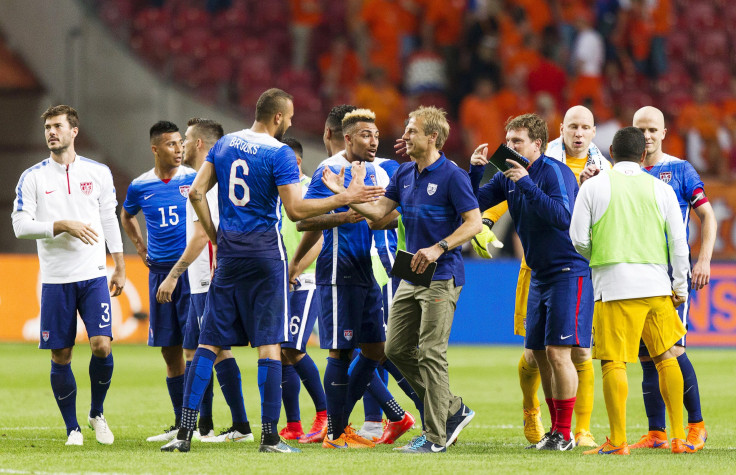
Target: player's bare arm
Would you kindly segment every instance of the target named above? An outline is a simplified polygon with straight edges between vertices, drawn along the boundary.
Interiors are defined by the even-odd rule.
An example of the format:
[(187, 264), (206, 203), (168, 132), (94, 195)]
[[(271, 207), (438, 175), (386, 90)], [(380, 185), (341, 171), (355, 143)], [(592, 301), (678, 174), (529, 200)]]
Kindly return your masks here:
[(378, 221), (371, 220), (367, 220), (370, 228), (373, 230), (396, 229), (398, 226), (398, 219), (400, 216), (399, 210), (394, 210)]
[(111, 297), (119, 296), (122, 293), (126, 280), (124, 254), (120, 252), (111, 253), (111, 257), (114, 263), (114, 270), (109, 282), (109, 288)]
[(193, 221), (193, 233), (183, 253), (159, 287), (157, 293), (156, 298), (159, 303), (166, 303), (172, 301), (172, 296), (179, 278), (187, 269), (191, 264), (201, 253), (209, 241), (208, 237), (203, 228), (198, 221)]
[(709, 283), (710, 273), (710, 265), (717, 232), (717, 222), (711, 203), (707, 202), (694, 209), (701, 223), (701, 244), (699, 256), (692, 270), (692, 288), (697, 290), (701, 289)]
[[(363, 189), (369, 189), (377, 187), (369, 187), (364, 184), (365, 174), (365, 165), (361, 162), (354, 162), (351, 169), (352, 175), (352, 179), (347, 189), (344, 186), (344, 168), (340, 174), (336, 174), (327, 167), (324, 168), (322, 180), (326, 187), (338, 196), (340, 196), (351, 191), (358, 193)], [(350, 204), (350, 207), (370, 220), (375, 221), (381, 220), (399, 205), (385, 196), (381, 196), (376, 200)]]
[(200, 168), (195, 179), (190, 188), (189, 195), (189, 199), (202, 227), (210, 241), (216, 243), (216, 229), (212, 219), (208, 203), (206, 198), (206, 194), (217, 182), (217, 178), (215, 173), (213, 163), (205, 161)]
[(302, 220), (296, 223), (297, 230), (301, 232), (308, 231), (319, 231), (333, 228), (343, 224), (356, 223), (365, 219), (363, 216), (352, 210), (348, 210), (348, 211), (336, 213), (331, 213)]
[(302, 273), (301, 271), (309, 265), (312, 261), (308, 261), (308, 256), (315, 247), (317, 247), (317, 243), (321, 243), (322, 233), (319, 231), (310, 230), (303, 233), (289, 265), (289, 281), (292, 285), (296, 285), (296, 277)]
[(147, 249), (146, 244), (141, 232), (140, 227), (136, 218), (124, 209), (122, 209), (120, 217), (122, 226), (126, 234), (133, 243), (135, 245), (137, 253), (145, 265), (148, 266), (147, 257)]
[(56, 236), (65, 232), (78, 239), (86, 244), (93, 244), (97, 242), (99, 235), (90, 225), (79, 221), (69, 220), (60, 220), (53, 223), (53, 235)]
[[(459, 227), (450, 235), (445, 238), (449, 250), (462, 245), (482, 230), (482, 221), (479, 209), (475, 208), (461, 214), (464, 223)], [(431, 246), (418, 250), (412, 259), (411, 264), (412, 271), (422, 274), (430, 264), (435, 261), (445, 252), (438, 243)]]

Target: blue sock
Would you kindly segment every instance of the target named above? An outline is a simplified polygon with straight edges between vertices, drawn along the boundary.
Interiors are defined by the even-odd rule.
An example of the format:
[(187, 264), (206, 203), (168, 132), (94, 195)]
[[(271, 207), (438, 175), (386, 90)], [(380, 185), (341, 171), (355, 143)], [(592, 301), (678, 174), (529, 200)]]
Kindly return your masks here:
[(300, 417), (299, 396), (301, 387), (301, 383), (298, 375), (293, 365), (284, 364), (282, 367), (282, 380), (281, 384), (282, 390), (282, 400), (287, 422), (297, 422), (301, 420)]
[(688, 413), (688, 423), (694, 423), (700, 422), (704, 419), (702, 417), (698, 383), (695, 371), (686, 353), (684, 353), (677, 358), (683, 376), (684, 384), (684, 405)]
[(50, 381), (54, 397), (60, 410), (67, 429), (67, 435), (79, 427), (76, 416), (76, 402), (77, 388), (75, 379), (71, 368), (71, 364), (63, 365), (51, 361)]
[(357, 401), (361, 399), (366, 391), (369, 385), (374, 379), (380, 381), (376, 372), (378, 361), (367, 358), (361, 353), (354, 360), (349, 369), (349, 375), (346, 404), (343, 412), (344, 422), (348, 422), (352, 411)]
[(663, 431), (666, 427), (665, 413), (666, 409), (659, 387), (659, 377), (657, 372), (655, 363), (652, 361), (643, 361), (641, 364), (643, 372), (642, 387), (643, 398), (650, 431)]
[(89, 364), (89, 373), (91, 385), (91, 407), (89, 416), (93, 418), (103, 414), (103, 406), (106, 395), (110, 385), (114, 365), (112, 353), (103, 358), (92, 355)]
[(189, 370), (185, 386), (183, 398), (183, 406), (186, 410), (181, 422), (183, 428), (193, 431), (196, 427), (196, 414), (199, 409), (203, 394), (210, 383), (212, 376), (213, 365), (217, 355), (209, 349), (199, 347), (196, 351)]
[[(364, 421), (378, 422), (382, 422), (382, 412), (380, 404), (376, 400), (368, 391), (363, 395), (364, 417)], [(357, 364), (358, 364), (360, 353), (358, 353), (351, 362), (348, 374), (351, 374)]]
[(370, 394), (377, 402), (386, 414), (388, 421), (395, 422), (400, 421), (404, 416), (405, 412), (396, 401), (384, 383), (374, 370), (373, 376), (367, 388), (366, 394), (370, 393)]
[(226, 402), (230, 408), (233, 424), (243, 423), (248, 422), (246, 411), (244, 405), (244, 400), (242, 390), (241, 374), (238, 366), (234, 358), (227, 358), (218, 363), (215, 367), (219, 384)]
[(263, 441), (263, 434), (277, 434), (277, 424), (280, 416), (282, 392), (281, 388), (282, 374), (282, 366), (281, 361), (267, 358), (258, 360), (258, 383), (261, 400), (261, 409), (262, 439)]
[(349, 364), (344, 360), (328, 357), (324, 377), (324, 386), (326, 397), (326, 406), (328, 418), (328, 435), (334, 440), (338, 438), (344, 431), (347, 421), (343, 420), (344, 409), (346, 404), (348, 387), (348, 370)]
[(395, 365), (391, 361), (387, 359), (382, 365), (384, 369), (390, 373), (404, 393), (411, 399), (419, 413), (423, 427), (424, 425), (424, 404), (423, 400), (419, 398), (417, 394)]
[(211, 372), (210, 380), (203, 394), (199, 409), (200, 413), (200, 418), (212, 419), (213, 391), (213, 384), (214, 376)]
[(294, 368), (314, 403), (316, 412), (320, 412), (326, 410), (326, 398), (325, 393), (317, 366), (308, 354), (305, 353), (303, 357), (294, 366)]
[(186, 381), (184, 375), (171, 378), (167, 377), (166, 382), (171, 401), (174, 411), (177, 424), (178, 426), (181, 419), (181, 410), (184, 398), (184, 386)]

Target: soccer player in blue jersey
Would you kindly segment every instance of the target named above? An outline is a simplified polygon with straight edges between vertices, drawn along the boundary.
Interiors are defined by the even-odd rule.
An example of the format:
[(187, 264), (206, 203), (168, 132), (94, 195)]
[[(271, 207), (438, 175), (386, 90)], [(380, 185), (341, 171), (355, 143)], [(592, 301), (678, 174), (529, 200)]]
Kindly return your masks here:
[[(399, 449), (407, 453), (432, 453), (445, 452), (475, 415), (461, 400), (450, 392), (447, 357), (446, 353), (454, 310), (464, 281), (464, 269), (459, 247), (480, 231), (482, 226), (480, 213), (467, 173), (456, 166), (440, 151), (449, 134), (449, 125), (442, 110), (432, 107), (421, 107), (411, 113), (402, 139), (412, 162), (402, 164), (391, 179), (385, 195), (374, 203), (350, 207), (376, 223), (393, 218), (394, 211), (401, 205), (406, 232), (406, 249), (415, 254), (412, 260), (412, 270), (422, 274), (433, 261), (438, 264), (429, 289), (403, 280), (395, 294), (387, 330), (386, 355), (400, 370), (424, 402), (426, 432)], [(341, 178), (326, 168), (323, 179), (332, 192), (341, 193), (345, 191)], [(369, 169), (368, 164), (354, 164), (352, 168), (354, 179), (351, 186), (359, 179), (363, 181)]]
[[(390, 422), (377, 439), (376, 443), (391, 443), (413, 426), (414, 418), (398, 405), (375, 370), (384, 358), (383, 345), (385, 337), (381, 291), (374, 277), (370, 252), (372, 240), (372, 231), (364, 219), (353, 220), (348, 213), (346, 222), (332, 214), (350, 211), (346, 206), (329, 215), (299, 222), (298, 229), (307, 231), (293, 259), (298, 263), (322, 231), (324, 243), (317, 261), (316, 277), (322, 310), (320, 318), (320, 340), (322, 348), (330, 350), (324, 381), (327, 400), (328, 426), (323, 441), (324, 448), (357, 448), (374, 447), (374, 442), (357, 435), (349, 423), (349, 417), (356, 403), (369, 388), (386, 412)], [(345, 180), (349, 183), (352, 163), (366, 162), (368, 170), (365, 181), (370, 184), (388, 185), (388, 177), (383, 169), (373, 164), (378, 144), (378, 133), (373, 112), (366, 109), (355, 109), (345, 114), (342, 121), (345, 148), (323, 162), (314, 174), (306, 198), (320, 198), (334, 195), (322, 182), (323, 169), (328, 168), (335, 172), (345, 169)], [(362, 349), (353, 367), (349, 370), (355, 347)]]
[[(264, 92), (257, 102), (255, 120), (251, 128), (226, 135), (215, 144), (201, 168), (189, 194), (190, 200), (205, 231), (212, 242), (217, 242), (217, 267), (208, 294), (199, 342), (187, 380), (182, 411), (182, 426), (175, 439), (162, 447), (162, 451), (189, 451), (202, 395), (211, 377), (213, 365), (223, 346), (250, 344), (258, 349), (258, 381), (261, 398), (261, 417), (262, 427), (260, 451), (284, 453), (299, 451), (280, 441), (277, 428), (281, 404), (281, 343), (288, 340), (288, 287), (287, 258), (279, 229), (280, 200), (291, 220), (298, 220), (321, 214), (352, 202), (372, 200), (384, 192), (380, 187), (351, 187), (345, 197), (335, 196), (319, 200), (303, 200), (295, 154), (288, 146), (278, 141), (289, 127), (294, 113), (292, 95), (275, 88)], [(220, 226), (216, 230), (204, 195), (217, 183)]]
[[(571, 421), (578, 381), (576, 369), (571, 356), (572, 346), (590, 348), (593, 307), (593, 290), (588, 262), (574, 250), (569, 234), (570, 221), (578, 188), (576, 177), (569, 167), (544, 155), (548, 138), (546, 122), (536, 114), (526, 114), (511, 119), (506, 125), (506, 144), (528, 159), (530, 163), (527, 169), (512, 160), (506, 160), (513, 165), (508, 171), (496, 173), (489, 183), (479, 190), (478, 199), (481, 210), (487, 209), (505, 200), (524, 249), (525, 259), (532, 271), (527, 308), (525, 347), (532, 350), (539, 367), (545, 396), (553, 403), (550, 409), (552, 428), (539, 443), (531, 446), (543, 450), (570, 450), (576, 446), (571, 431)], [(476, 154), (471, 161), (471, 178), (475, 190), (478, 186), (487, 160)]]
[[(314, 404), (316, 414), (308, 434), (321, 432), (327, 426), (326, 398), (318, 368), (307, 352), (306, 347), (320, 311), (319, 299), (316, 294), (315, 271), (315, 261), (323, 244), (320, 239), (299, 263), (290, 262), (289, 267), (290, 283), (292, 290), (289, 294), (289, 341), (282, 344), (282, 398), (287, 424), (278, 434), (286, 440), (300, 439), (305, 435), (301, 423), (299, 397), (302, 381)], [(293, 256), (301, 237), (295, 223), (288, 219), (282, 206), (281, 231), (288, 256)], [(294, 151), (297, 161), (303, 193), (306, 194), (311, 179), (302, 170), (303, 147), (298, 140), (290, 137), (281, 140)]]
[[(171, 302), (179, 277), (186, 271), (188, 275), (191, 295), (188, 318), (185, 328), (183, 346), (186, 363), (184, 378), (186, 379), (198, 343), (207, 292), (210, 282), (213, 252), (213, 248), (190, 203), (187, 203), (187, 246), (181, 257), (158, 288), (156, 300), (160, 303)], [(214, 434), (212, 416), (213, 384), (212, 379), (205, 392), (200, 407), (199, 429), (196, 435), (203, 442), (223, 442), (228, 441), (249, 442), (254, 440), (247, 418), (243, 397), (240, 370), (229, 348), (223, 348), (214, 366), (219, 384), (232, 415), (232, 425), (218, 435)], [(221, 124), (209, 119), (193, 118), (188, 121), (188, 126), (184, 136), (184, 150), (183, 163), (195, 170), (199, 170), (209, 150), (224, 134)], [(219, 221), (217, 198), (217, 185), (207, 193), (207, 199), (215, 226)]]
[[(23, 172), (18, 182), (12, 215), (13, 230), (17, 238), (37, 240), (41, 284), (40, 337), (39, 348), (51, 350), (50, 380), (52, 392), (66, 426), (67, 446), (83, 446), (83, 436), (76, 417), (77, 384), (71, 367), (72, 352), (77, 332), (77, 312), (84, 322), (92, 354), (89, 364), (91, 403), (88, 421), (99, 443), (107, 445), (114, 443), (114, 437), (103, 414), (103, 406), (113, 373), (111, 302), (110, 297), (120, 295), (125, 284), (125, 266), (121, 236), (115, 213), (117, 203), (111, 172), (107, 166), (76, 154), (74, 142), (79, 130), (79, 116), (75, 109), (66, 105), (51, 106), (43, 115), (46, 142), (50, 152), (49, 157)], [(106, 242), (116, 267), (108, 283), (105, 251)]]
[[(633, 126), (640, 129), (645, 134), (647, 155), (642, 164), (645, 171), (672, 186), (678, 199), (687, 230), (691, 208), (698, 216), (701, 223), (700, 233), (702, 242), (698, 259), (692, 268), (691, 281), (691, 291), (701, 289), (708, 284), (710, 275), (710, 262), (715, 242), (717, 223), (713, 209), (705, 194), (704, 185), (698, 174), (689, 162), (674, 157), (663, 152), (662, 143), (667, 131), (662, 112), (654, 107), (649, 106), (639, 109), (634, 115)], [(649, 431), (630, 449), (647, 448), (669, 448), (665, 431), (665, 405), (660, 392), (656, 367), (642, 342), (640, 349), (640, 358), (643, 370), (642, 387), (646, 411), (649, 422)], [(699, 450), (704, 447), (707, 435), (702, 415), (697, 378), (693, 366), (685, 352), (686, 338), (684, 337), (673, 347), (682, 372), (685, 386), (684, 405), (688, 412), (688, 427), (687, 442)], [(686, 327), (689, 309), (689, 294), (688, 300), (676, 309)]]
[[(167, 121), (159, 121), (150, 128), (149, 136), (154, 159), (154, 168), (135, 179), (129, 186), (121, 214), (121, 223), (126, 233), (134, 244), (138, 254), (149, 269), (149, 294), (150, 316), (148, 346), (159, 347), (166, 365), (167, 376), (166, 381), (175, 415), (175, 424), (162, 434), (150, 437), (147, 441), (163, 441), (173, 439), (180, 424), (181, 408), (183, 401), (185, 364), (182, 347), (184, 330), (188, 317), (190, 293), (188, 278), (185, 274), (179, 280), (170, 302), (158, 303), (156, 296), (158, 288), (186, 248), (186, 206), (188, 193), (195, 176), (194, 169), (182, 166), (183, 155), (182, 138), (177, 125)], [(136, 216), (139, 211), (143, 212), (146, 221), (147, 241), (143, 237)]]

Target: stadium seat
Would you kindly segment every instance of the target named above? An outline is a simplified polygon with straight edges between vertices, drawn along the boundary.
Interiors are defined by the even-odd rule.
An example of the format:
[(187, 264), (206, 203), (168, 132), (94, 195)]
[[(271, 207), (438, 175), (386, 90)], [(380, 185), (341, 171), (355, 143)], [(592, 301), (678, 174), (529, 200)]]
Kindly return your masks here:
[(699, 1), (701, 2), (689, 2), (686, 8), (682, 12), (680, 18), (684, 23), (687, 29), (691, 32), (697, 34), (706, 30), (715, 28), (719, 23), (718, 17), (712, 3)]
[(209, 56), (203, 60), (202, 66), (203, 78), (203, 82), (207, 84), (215, 84), (226, 85), (230, 83), (233, 77), (234, 70), (233, 63), (227, 56), (222, 55), (220, 56)]
[(133, 21), (133, 28), (135, 32), (141, 33), (149, 28), (158, 26), (159, 25), (166, 25), (170, 24), (171, 19), (167, 9), (148, 7), (137, 12)]
[(98, 8), (98, 14), (102, 21), (111, 28), (116, 35), (125, 37), (130, 28), (132, 20), (134, 14), (135, 0), (106, 0), (101, 2)]
[(724, 88), (728, 87), (731, 75), (730, 74), (730, 70), (728, 64), (722, 62), (708, 61), (702, 64), (699, 69), (699, 75), (702, 81), (710, 87), (711, 89)]
[(308, 70), (296, 70), (288, 68), (280, 72), (278, 79), (281, 85), (281, 87), (288, 91), (292, 89), (304, 87), (314, 90), (315, 84), (315, 76), (313, 72)]
[(177, 12), (176, 13), (174, 19), (174, 26), (177, 31), (189, 33), (187, 32), (193, 28), (209, 28), (211, 25), (211, 15), (206, 11), (201, 9), (189, 7), (191, 8), (184, 8)]
[(241, 7), (232, 6), (218, 13), (213, 20), (213, 26), (214, 30), (221, 34), (226, 32), (232, 29), (236, 30), (245, 31), (248, 29), (250, 16), (247, 9), (241, 6)]
[(666, 40), (667, 42), (667, 53), (670, 60), (683, 59), (691, 53), (692, 49), (691, 39), (689, 33), (683, 30), (675, 29), (668, 36)]
[(698, 35), (695, 44), (696, 57), (700, 60), (707, 58), (723, 58), (727, 56), (729, 51), (729, 40), (725, 30), (718, 29), (703, 32), (702, 34)]
[(186, 32), (181, 32), (172, 37), (169, 43), (169, 50), (176, 55), (192, 55), (200, 59), (206, 57), (209, 51), (208, 46), (212, 37), (209, 29), (199, 28), (193, 28)]
[(135, 34), (131, 40), (131, 46), (141, 57), (150, 62), (155, 64), (166, 59), (169, 53), (169, 47), (172, 36), (172, 32), (168, 25), (164, 24), (150, 27), (139, 33)]

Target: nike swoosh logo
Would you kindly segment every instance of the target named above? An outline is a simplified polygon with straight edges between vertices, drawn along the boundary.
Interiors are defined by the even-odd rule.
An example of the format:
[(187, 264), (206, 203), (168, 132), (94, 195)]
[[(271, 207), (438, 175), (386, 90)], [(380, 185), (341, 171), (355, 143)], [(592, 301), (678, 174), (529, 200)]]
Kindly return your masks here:
[(147, 200), (153, 196), (155, 195), (153, 194), (145, 196), (142, 198), (145, 200)]
[(563, 336), (561, 335), (560, 339), (563, 340), (570, 338), (572, 335), (573, 334), (567, 336)]
[(403, 188), (407, 188), (411, 185), (408, 184), (406, 186), (405, 184)]
[(106, 382), (98, 381), (98, 384), (105, 385), (110, 383), (111, 381), (111, 379)]
[(658, 448), (664, 445), (666, 443), (664, 442), (654, 442), (653, 444), (653, 448)]
[(619, 448), (615, 448), (617, 449), (608, 450), (606, 451), (602, 450), (598, 453), (605, 454), (610, 454), (615, 452), (619, 450)]
[(100, 323), (99, 326), (99, 328), (104, 328), (109, 326), (112, 324), (108, 324), (104, 325)]
[(446, 447), (440, 446), (438, 446), (434, 444), (432, 444), (431, 448), (432, 452), (440, 452)]
[(326, 442), (336, 448), (347, 448), (347, 442), (343, 445), (341, 445), (337, 444), (332, 441), (326, 440)]
[(56, 191), (57, 190), (54, 190), (50, 191), (45, 191), (45, 194), (50, 194)]
[(692, 385), (686, 389), (683, 394), (687, 394), (693, 387), (693, 385)]
[(332, 383), (331, 381), (331, 386), (346, 386), (349, 384), (347, 383), (336, 383), (333, 381)]
[(63, 400), (69, 397), (75, 393), (76, 391), (76, 389), (70, 392), (70, 393), (63, 397), (59, 396), (58, 399), (59, 400)]

